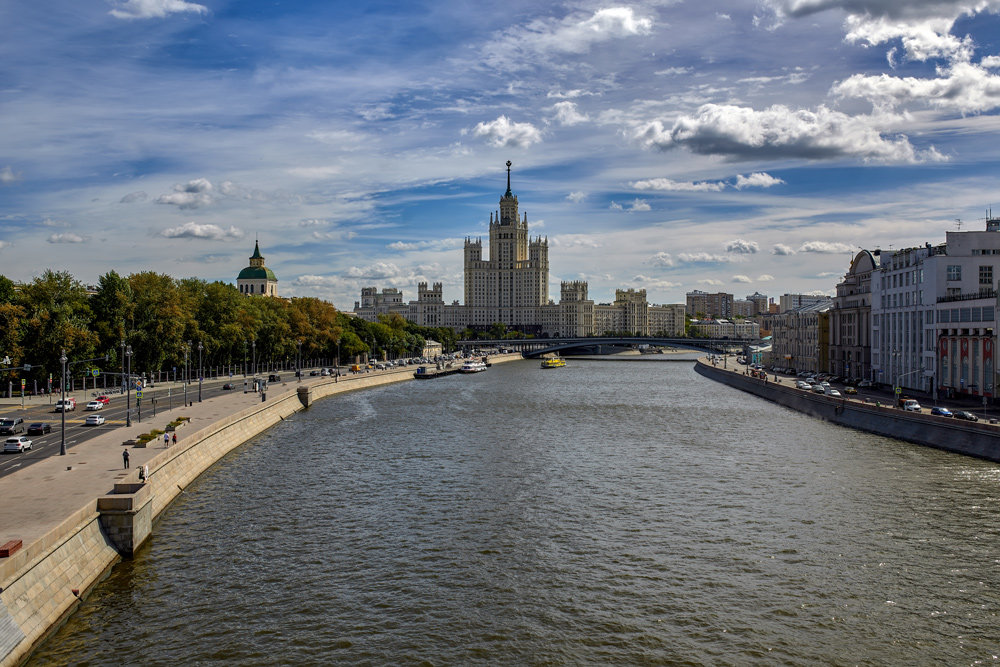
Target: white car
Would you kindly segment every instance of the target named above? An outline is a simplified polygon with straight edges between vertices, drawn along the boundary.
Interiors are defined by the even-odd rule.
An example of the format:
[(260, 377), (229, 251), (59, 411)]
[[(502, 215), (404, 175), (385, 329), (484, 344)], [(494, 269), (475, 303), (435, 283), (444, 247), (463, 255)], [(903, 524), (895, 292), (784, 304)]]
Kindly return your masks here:
[(916, 400), (912, 399), (908, 399), (904, 401), (903, 408), (906, 411), (921, 412), (922, 410), (920, 404)]
[(842, 397), (842, 395), (840, 391), (836, 389), (828, 389), (826, 393), (827, 393), (828, 396), (835, 397)]
[(103, 409), (104, 403), (100, 401), (95, 400), (88, 403), (85, 409), (89, 411), (95, 411)]
[(85, 421), (85, 425), (92, 426), (100, 425), (105, 423), (105, 416), (98, 414), (87, 416)]
[(801, 390), (809, 390), (811, 389), (811, 385), (805, 381), (799, 380), (796, 384), (797, 388)]
[(10, 437), (5, 441), (4, 448), (4, 453), (21, 453), (32, 448), (32, 441), (25, 436)]

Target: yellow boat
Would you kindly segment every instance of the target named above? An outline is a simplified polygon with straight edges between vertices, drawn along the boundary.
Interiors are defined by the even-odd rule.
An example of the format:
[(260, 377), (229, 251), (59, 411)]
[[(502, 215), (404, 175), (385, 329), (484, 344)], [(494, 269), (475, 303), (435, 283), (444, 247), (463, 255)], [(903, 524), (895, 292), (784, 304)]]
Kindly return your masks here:
[(567, 366), (565, 360), (557, 357), (558, 358), (550, 358), (544, 359), (541, 363), (541, 368), (555, 368)]

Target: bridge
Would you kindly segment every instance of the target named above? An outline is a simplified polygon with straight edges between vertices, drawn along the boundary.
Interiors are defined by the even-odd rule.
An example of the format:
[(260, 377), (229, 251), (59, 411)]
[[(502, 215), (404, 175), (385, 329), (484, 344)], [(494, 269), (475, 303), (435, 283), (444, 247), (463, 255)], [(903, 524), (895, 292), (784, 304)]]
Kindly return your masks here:
[(757, 341), (733, 339), (718, 339), (675, 337), (580, 337), (529, 339), (462, 340), (457, 343), (464, 350), (471, 348), (501, 348), (518, 350), (527, 358), (534, 358), (547, 354), (574, 351), (581, 354), (608, 354), (618, 351), (613, 348), (633, 348), (641, 345), (656, 346), (666, 346), (704, 352), (720, 353), (744, 349), (747, 345)]

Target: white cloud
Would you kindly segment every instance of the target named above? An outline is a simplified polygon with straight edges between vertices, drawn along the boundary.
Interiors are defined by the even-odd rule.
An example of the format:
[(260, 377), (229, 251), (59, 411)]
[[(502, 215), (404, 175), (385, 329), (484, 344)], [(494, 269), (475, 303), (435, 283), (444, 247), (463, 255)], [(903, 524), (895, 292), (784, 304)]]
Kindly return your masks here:
[(756, 254), (759, 250), (759, 244), (754, 241), (748, 241), (741, 239), (735, 239), (727, 243), (726, 248), (727, 252), (739, 254)]
[(655, 266), (667, 268), (673, 267), (675, 264), (674, 260), (669, 253), (661, 251), (657, 253), (650, 259), (650, 263)]
[(763, 274), (757, 277), (757, 282), (769, 282), (775, 280), (774, 276), (767, 274)]
[(212, 196), (213, 186), (207, 179), (199, 178), (190, 181), (186, 184), (179, 184), (174, 186), (174, 193), (159, 196), (155, 201), (159, 204), (177, 205), (180, 209), (192, 209), (211, 204), (213, 200)]
[(734, 187), (739, 190), (748, 187), (756, 187), (767, 188), (786, 183), (782, 179), (774, 177), (764, 172), (755, 172), (747, 176), (737, 175), (737, 181)]
[(160, 235), (167, 238), (190, 238), (220, 241), (243, 238), (244, 232), (232, 225), (228, 229), (212, 224), (201, 224), (190, 221), (179, 226), (163, 230)]
[(874, 76), (856, 74), (835, 85), (831, 93), (843, 97), (865, 98), (877, 104), (893, 107), (913, 102), (924, 103), (931, 107), (957, 111), (963, 113), (975, 113), (989, 111), (1000, 106), (1000, 77), (979, 66), (968, 63), (957, 63), (948, 70), (940, 70), (944, 75), (937, 78), (927, 79), (912, 77), (896, 77), (885, 74)]
[(183, 0), (125, 0), (112, 3), (116, 7), (108, 13), (117, 18), (129, 19), (162, 18), (174, 13), (184, 12), (200, 14), (207, 14), (209, 10), (205, 6)]
[(356, 232), (348, 230), (341, 230), (337, 230), (322, 232), (323, 231), (314, 230), (310, 235), (314, 240), (323, 241), (340, 241), (353, 239), (357, 236)]
[(473, 128), (472, 132), (476, 137), (485, 138), (489, 144), (495, 147), (509, 147), (524, 148), (541, 141), (541, 132), (530, 123), (519, 123), (513, 122), (504, 114), (489, 122), (480, 122)]
[(762, 111), (730, 105), (706, 104), (700, 107), (696, 116), (680, 116), (669, 130), (658, 120), (638, 127), (634, 134), (645, 146), (662, 150), (683, 147), (697, 154), (723, 156), (731, 160), (797, 158), (814, 160), (853, 157), (884, 162), (910, 163), (943, 159), (935, 150), (917, 152), (904, 135), (894, 139), (884, 138), (876, 128), (877, 120), (871, 116), (851, 116), (820, 106), (816, 111), (794, 110), (782, 105), (774, 105)]
[(591, 237), (584, 235), (560, 235), (555, 237), (550, 238), (550, 244), (554, 247), (566, 248), (579, 247), (597, 248), (602, 247), (600, 243)]
[(1000, 68), (1000, 56), (994, 55), (981, 58), (980, 65), (985, 68), (992, 68), (990, 69)]
[(632, 212), (640, 211), (638, 212), (651, 211), (651, 206), (646, 201), (636, 198), (630, 203), (623, 205), (616, 202), (612, 201), (609, 207), (612, 210)]
[(588, 116), (579, 112), (575, 103), (568, 101), (561, 101), (550, 107), (555, 113), (555, 118), (558, 123), (565, 126), (571, 126), (586, 122), (590, 120)]
[(55, 244), (75, 244), (84, 243), (88, 240), (86, 238), (74, 233), (57, 233), (49, 236), (46, 240), (48, 243)]
[(635, 189), (640, 190), (672, 191), (689, 192), (721, 191), (726, 187), (725, 183), (720, 181), (716, 182), (705, 181), (697, 182), (680, 182), (665, 178), (655, 178), (631, 182), (630, 186)]
[(583, 96), (598, 96), (601, 94), (581, 89), (573, 89), (564, 92), (562, 91), (551, 91), (547, 93), (547, 98), (562, 99), (574, 99)]
[(11, 243), (7, 241), (0, 241), (0, 250), (2, 250), (6, 248), (11, 247)]
[(433, 250), (437, 251), (444, 250), (451, 250), (463, 247), (464, 239), (454, 238), (444, 239), (409, 242), (397, 241), (386, 245), (389, 249), (401, 251), (424, 250)]
[(378, 262), (366, 267), (360, 267), (352, 266), (347, 269), (346, 275), (352, 278), (358, 278), (370, 280), (384, 279), (398, 277), (404, 273), (399, 266), (393, 263)]
[(682, 253), (678, 254), (678, 259), (686, 263), (730, 263), (743, 261), (743, 257), (731, 255), (721, 255), (704, 252), (698, 252), (696, 253)]
[(789, 256), (795, 254), (795, 250), (791, 247), (785, 244), (778, 243), (773, 246), (772, 250), (772, 254), (780, 256)]
[(846, 253), (853, 252), (854, 247), (845, 243), (839, 242), (813, 241), (804, 243), (799, 249), (799, 252), (815, 253), (820, 254), (827, 254)]
[(631, 7), (606, 7), (598, 10), (585, 19), (576, 14), (561, 19), (538, 19), (513, 27), (498, 38), (489, 40), (485, 46), (487, 63), (500, 67), (511, 67), (516, 65), (537, 66), (548, 54), (555, 53), (583, 54), (596, 44), (616, 39), (646, 35), (651, 32), (653, 23), (650, 19), (637, 16)]
[(690, 72), (692, 68), (688, 67), (675, 66), (654, 72), (655, 75), (668, 76), (674, 76), (686, 74)]
[(566, 199), (574, 203), (579, 203), (583, 201), (586, 197), (585, 193), (581, 191), (575, 191), (567, 195)]
[(701, 285), (714, 286), (719, 286), (724, 285), (722, 281), (715, 279), (701, 279), (696, 282)]
[(120, 199), (119, 203), (130, 203), (146, 201), (148, 198), (148, 193), (141, 191), (137, 191), (125, 195)]
[(663, 290), (676, 288), (681, 286), (683, 284), (677, 282), (655, 278), (641, 274), (637, 274), (630, 280), (634, 284), (640, 285), (648, 289), (659, 289)]
[(339, 276), (323, 276), (312, 274), (300, 275), (292, 281), (292, 285), (307, 287), (341, 287), (349, 283)]
[(16, 172), (8, 165), (0, 169), (0, 184), (7, 185), (11, 184), (17, 181), (21, 180), (22, 176), (20, 172)]
[(753, 283), (752, 279), (748, 276), (740, 274), (732, 275), (731, 282), (744, 284)]

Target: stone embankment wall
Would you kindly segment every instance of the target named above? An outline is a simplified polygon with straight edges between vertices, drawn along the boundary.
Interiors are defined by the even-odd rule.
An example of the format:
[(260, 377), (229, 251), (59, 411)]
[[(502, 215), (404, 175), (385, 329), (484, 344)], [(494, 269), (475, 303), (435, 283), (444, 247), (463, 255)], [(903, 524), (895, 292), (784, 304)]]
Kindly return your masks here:
[(841, 425), (957, 453), (1000, 462), (1000, 432), (995, 425), (978, 422), (968, 422), (921, 413), (914, 413), (887, 406), (880, 407), (858, 401), (812, 393), (747, 376), (699, 361), (694, 369), (701, 375), (815, 417)]
[[(295, 385), (279, 395), (274, 389), (267, 401), (240, 411), (199, 430), (183, 434), (178, 444), (163, 451), (148, 463), (149, 478), (141, 483), (136, 470), (124, 481), (114, 485), (117, 492), (90, 502), (44, 536), (0, 563), (0, 667), (19, 664), (80, 605), (80, 601), (124, 555), (132, 555), (151, 534), (152, 523), (184, 488), (230, 451), (318, 399), (342, 393), (412, 380), (414, 368), (407, 367), (392, 371), (334, 378), (316, 383)], [(491, 358), (494, 364), (522, 358), (518, 354)]]

